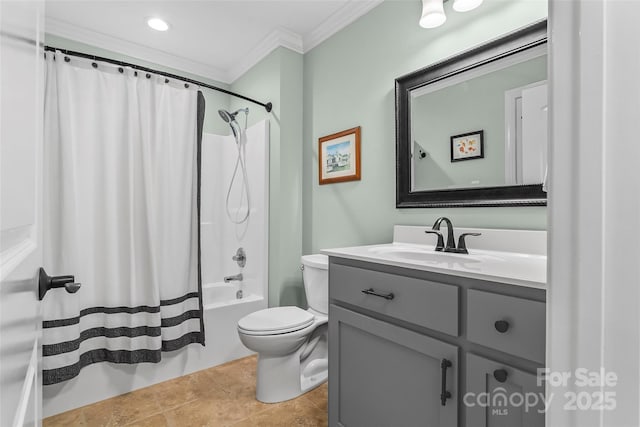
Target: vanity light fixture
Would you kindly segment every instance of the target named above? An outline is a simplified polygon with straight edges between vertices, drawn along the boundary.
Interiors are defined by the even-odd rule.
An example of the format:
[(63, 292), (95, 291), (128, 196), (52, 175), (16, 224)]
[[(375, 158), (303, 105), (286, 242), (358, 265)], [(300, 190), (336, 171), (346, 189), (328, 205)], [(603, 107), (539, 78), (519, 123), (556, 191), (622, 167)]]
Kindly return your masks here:
[(465, 12), (470, 11), (476, 8), (482, 4), (484, 0), (454, 0), (452, 8), (457, 12)]
[[(435, 28), (441, 26), (447, 20), (444, 10), (443, 3), (448, 0), (422, 0), (422, 5), (423, 5), (421, 17), (419, 21), (419, 25), (424, 28)], [(475, 9), (483, 3), (483, 0), (454, 0), (452, 8), (457, 12), (466, 12)]]
[(153, 29), (157, 31), (166, 31), (170, 28), (167, 22), (159, 18), (151, 18), (147, 20), (147, 22), (148, 26)]
[(446, 20), (446, 16), (444, 12), (443, 4), (443, 0), (422, 0), (423, 8), (421, 17), (419, 21), (419, 25), (424, 28), (435, 28), (442, 25)]

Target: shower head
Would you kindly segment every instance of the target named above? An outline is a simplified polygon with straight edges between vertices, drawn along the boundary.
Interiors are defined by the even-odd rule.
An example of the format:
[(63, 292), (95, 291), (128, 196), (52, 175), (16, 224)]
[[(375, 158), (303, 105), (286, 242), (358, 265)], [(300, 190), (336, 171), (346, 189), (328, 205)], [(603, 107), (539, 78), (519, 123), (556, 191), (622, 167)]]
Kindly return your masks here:
[(237, 113), (243, 112), (248, 115), (249, 111), (249, 108), (243, 108), (235, 111), (236, 112), (231, 113), (223, 109), (219, 109), (218, 112), (221, 117), (224, 121), (230, 125), (233, 134), (236, 139), (237, 143), (239, 135), (242, 132), (240, 126), (236, 120)]
[(226, 110), (223, 109), (219, 109), (218, 112), (221, 117), (225, 122), (230, 123), (235, 122), (235, 119), (238, 113), (243, 112), (248, 115), (249, 109), (247, 108), (242, 108), (244, 109), (239, 109), (232, 113), (230, 113)]
[(225, 122), (230, 123), (235, 120), (235, 114), (232, 114), (225, 110), (221, 109), (219, 109), (218, 112), (221, 117)]

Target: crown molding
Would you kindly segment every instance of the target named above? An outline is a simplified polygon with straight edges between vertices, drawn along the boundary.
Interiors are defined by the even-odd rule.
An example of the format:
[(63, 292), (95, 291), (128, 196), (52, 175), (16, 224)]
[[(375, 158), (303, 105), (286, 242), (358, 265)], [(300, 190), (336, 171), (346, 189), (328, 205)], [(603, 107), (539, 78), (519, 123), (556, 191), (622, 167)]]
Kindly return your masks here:
[(291, 31), (281, 28), (274, 31), (254, 48), (237, 64), (228, 72), (231, 83), (243, 75), (271, 52), (279, 47), (284, 47), (301, 54), (306, 53), (374, 8), (381, 4), (384, 0), (351, 0), (331, 15), (317, 27), (304, 37)]
[(97, 47), (161, 65), (200, 76), (227, 84), (231, 82), (227, 73), (218, 68), (159, 50), (91, 30), (48, 17), (45, 19), (45, 32), (57, 36), (62, 37)]
[(298, 34), (283, 28), (278, 28), (271, 33), (257, 45), (253, 48), (235, 65), (230, 69), (228, 73), (230, 81), (233, 82), (243, 75), (274, 50), (280, 47), (284, 47), (301, 54), (304, 53), (302, 37)]
[(311, 50), (333, 35), (349, 25), (373, 9), (381, 4), (384, 0), (351, 0), (331, 15), (321, 24), (305, 36), (303, 45), (305, 53)]

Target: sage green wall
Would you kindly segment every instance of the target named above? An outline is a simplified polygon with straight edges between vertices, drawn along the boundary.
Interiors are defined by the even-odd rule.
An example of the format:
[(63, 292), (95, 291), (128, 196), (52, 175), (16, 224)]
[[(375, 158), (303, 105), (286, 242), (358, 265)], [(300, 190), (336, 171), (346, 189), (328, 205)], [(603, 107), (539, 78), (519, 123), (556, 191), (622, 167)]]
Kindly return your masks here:
[[(505, 92), (509, 90), (547, 79), (547, 59), (545, 55), (450, 86), (423, 95), (413, 99), (411, 104), (412, 118), (412, 140), (417, 141), (429, 154), (424, 158), (414, 157), (414, 188), (418, 190), (437, 189), (456, 187), (484, 187), (505, 185)], [(483, 130), (483, 158), (451, 163), (450, 136)]]
[[(397, 224), (430, 225), (438, 216), (446, 215), (458, 226), (495, 227), (526, 229), (544, 229), (546, 225), (546, 209), (541, 207), (503, 208), (395, 209), (395, 158), (394, 79), (543, 18), (547, 15), (547, 1), (529, 0), (487, 0), (479, 9), (463, 14), (451, 11), (451, 1), (445, 4), (448, 20), (442, 27), (429, 30), (417, 26), (422, 4), (418, 1), (387, 1), (371, 11), (306, 54), (304, 60), (304, 126), (303, 253), (312, 253), (324, 248), (389, 242), (392, 238), (392, 225)], [(319, 137), (355, 126), (362, 126), (362, 180), (358, 181), (318, 186), (317, 143)]]
[(266, 118), (270, 119), (270, 178), (269, 241), (269, 306), (292, 305), (304, 306), (305, 302), (301, 276), (299, 267), (302, 250), (302, 181), (303, 119), (302, 115), (303, 93), (303, 56), (286, 48), (278, 48), (271, 53), (232, 84), (231, 89), (265, 102), (269, 101), (273, 103), (272, 113), (267, 113), (263, 108), (235, 98), (231, 100), (231, 109), (250, 106), (249, 125)]
[[(45, 34), (45, 42), (47, 45), (63, 49), (76, 51), (120, 61), (132, 63), (137, 65), (182, 76), (225, 89), (229, 89), (229, 85), (210, 79), (204, 76), (200, 76), (179, 70), (118, 53), (93, 46), (76, 41), (56, 36), (49, 34)], [(230, 133), (228, 125), (222, 121), (216, 111), (221, 108), (228, 108), (230, 101), (230, 96), (221, 92), (216, 91), (205, 88), (201, 89), (205, 98), (206, 106), (204, 126), (203, 125), (204, 132), (226, 135)]]

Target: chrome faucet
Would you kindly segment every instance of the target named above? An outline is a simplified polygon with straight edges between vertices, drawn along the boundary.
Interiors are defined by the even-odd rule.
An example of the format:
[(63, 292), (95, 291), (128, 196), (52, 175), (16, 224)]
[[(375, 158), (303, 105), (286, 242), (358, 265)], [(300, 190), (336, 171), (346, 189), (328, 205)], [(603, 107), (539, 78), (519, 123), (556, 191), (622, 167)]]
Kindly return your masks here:
[(229, 276), (227, 276), (223, 279), (225, 283), (228, 283), (232, 281), (241, 281), (243, 280), (243, 276), (242, 273), (238, 273), (240, 274)]
[[(428, 234), (436, 234), (438, 238), (435, 250), (440, 251), (463, 254), (468, 254), (465, 240), (466, 236), (480, 236), (482, 233), (464, 233), (459, 236), (458, 245), (456, 248), (452, 222), (447, 217), (439, 217), (432, 226), (432, 230), (424, 231)], [(446, 224), (447, 228), (447, 241), (445, 247), (443, 236), (439, 229), (443, 220)]]

